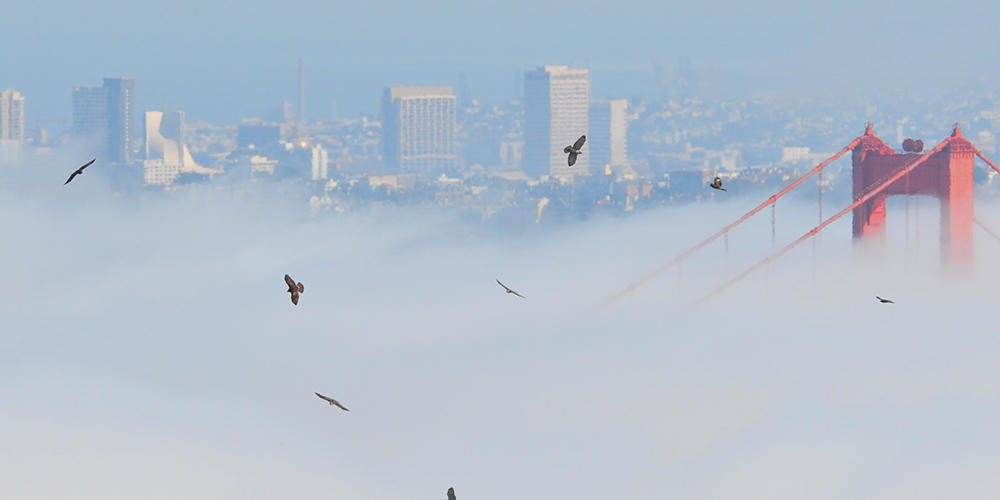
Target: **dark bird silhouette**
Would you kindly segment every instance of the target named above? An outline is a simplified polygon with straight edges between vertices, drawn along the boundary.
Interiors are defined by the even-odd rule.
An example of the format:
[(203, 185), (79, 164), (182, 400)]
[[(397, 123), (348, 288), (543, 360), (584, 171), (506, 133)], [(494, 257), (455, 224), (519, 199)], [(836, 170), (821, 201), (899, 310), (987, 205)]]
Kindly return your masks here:
[(302, 283), (296, 283), (287, 273), (284, 277), (284, 280), (288, 287), (287, 293), (288, 291), (291, 295), (291, 300), (294, 305), (297, 305), (299, 298), (299, 294), (304, 292), (304, 287)]
[(456, 500), (456, 496), (453, 487), (450, 487), (447, 492), (447, 500)]
[(72, 181), (75, 177), (83, 173), (84, 170), (96, 161), (96, 157), (80, 167), (71, 174), (64, 184), (65, 185)]
[(504, 288), (508, 294), (513, 294), (519, 297), (524, 298), (526, 298), (524, 296), (515, 291), (508, 287), (498, 280), (496, 280), (498, 284)]
[(347, 412), (351, 411), (336, 400), (332, 398), (327, 397), (316, 392), (314, 394), (331, 405), (336, 406)]
[(885, 304), (886, 303), (894, 304), (894, 301), (884, 298), (881, 297), (876, 295), (876, 299), (881, 303)]
[(720, 177), (716, 176), (710, 186), (711, 187), (718, 190), (727, 191), (727, 189), (723, 188), (722, 185), (722, 181)]
[(581, 150), (586, 140), (586, 135), (582, 135), (573, 145), (567, 146), (564, 149), (564, 153), (568, 153), (568, 165), (572, 167), (575, 163), (578, 155), (582, 154)]

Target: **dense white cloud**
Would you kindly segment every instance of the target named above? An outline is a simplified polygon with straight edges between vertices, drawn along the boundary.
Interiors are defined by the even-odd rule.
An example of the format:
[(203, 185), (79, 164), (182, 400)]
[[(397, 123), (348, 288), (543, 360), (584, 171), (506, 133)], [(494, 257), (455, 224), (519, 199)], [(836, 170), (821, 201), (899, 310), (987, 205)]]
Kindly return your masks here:
[[(998, 348), (991, 317), (997, 267), (989, 261), (998, 246), (979, 232), (976, 272), (942, 271), (936, 264), (936, 216), (924, 206), (919, 237), (911, 233), (911, 258), (899, 257), (906, 244), (900, 216), (890, 206), (890, 238), (885, 255), (851, 248), (848, 221), (832, 226), (813, 256), (809, 243), (710, 302), (692, 307), (694, 300), (771, 249), (767, 216), (732, 235), (728, 261), (721, 242), (610, 307), (596, 308), (600, 301), (743, 211), (755, 200), (738, 198), (562, 227), (543, 235), (498, 235), (460, 225), (448, 214), (405, 211), (312, 219), (279, 198), (234, 201), (227, 194), (198, 189), (171, 197), (115, 198), (100, 175), (85, 176), (63, 189), (57, 166), (4, 177), (0, 207), (3, 330), (0, 334), (0, 496), (7, 498), (441, 498), (452, 484), (462, 498), (986, 498), (997, 489)], [(810, 228), (813, 206), (786, 204), (779, 209), (782, 242)], [(307, 287), (298, 307), (291, 306), (280, 277), (287, 271)], [(313, 390), (339, 398), (353, 411), (339, 412), (313, 397)], [(527, 301), (503, 294), (495, 277), (526, 293)], [(1000, 211), (980, 205), (980, 219), (1000, 221)], [(875, 303), (875, 292), (898, 300), (892, 307)]]

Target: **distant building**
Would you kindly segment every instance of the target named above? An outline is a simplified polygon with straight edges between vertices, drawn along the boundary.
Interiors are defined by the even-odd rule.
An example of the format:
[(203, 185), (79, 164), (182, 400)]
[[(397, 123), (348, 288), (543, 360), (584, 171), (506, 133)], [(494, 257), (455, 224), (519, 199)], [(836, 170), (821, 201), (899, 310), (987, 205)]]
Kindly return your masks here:
[(429, 87), (392, 87), (385, 90), (382, 109), (383, 121), (382, 151), (384, 160), (389, 167), (400, 172), (434, 175), (455, 170), (457, 166), (457, 158), (455, 146), (456, 130), (456, 98), (451, 87), (433, 86)]
[(627, 164), (627, 128), (628, 124), (627, 111), (628, 103), (626, 99), (594, 101), (590, 104), (589, 119), (589, 133), (587, 142), (589, 146), (590, 164), (596, 168), (601, 169), (606, 166), (621, 166)]
[(563, 150), (565, 146), (572, 144), (582, 135), (586, 134), (589, 123), (590, 83), (589, 70), (564, 66), (546, 66), (525, 72), (525, 133), (524, 170), (530, 177), (539, 177), (543, 175), (564, 176), (589, 174), (590, 145), (585, 145), (583, 153), (572, 168), (567, 165), (567, 157)]
[(107, 91), (102, 87), (74, 87), (73, 92), (73, 115), (72, 130), (75, 135), (82, 138), (99, 137), (103, 141), (107, 127)]
[(148, 111), (144, 113), (145, 157), (143, 162), (144, 185), (158, 185), (169, 186), (182, 174), (198, 174), (211, 175), (219, 172), (197, 165), (184, 141), (184, 113), (180, 111)]
[(104, 78), (103, 87), (75, 87), (73, 91), (73, 131), (78, 137), (101, 145), (105, 149), (100, 153), (106, 156), (106, 160), (113, 163), (128, 163), (131, 159), (131, 145), (134, 127), (134, 98), (135, 78)]
[(134, 127), (134, 107), (133, 103), (135, 82), (135, 78), (104, 78), (104, 87), (107, 91), (108, 99), (108, 159), (113, 162), (126, 163), (131, 160), (131, 143)]
[(25, 125), (24, 98), (17, 90), (7, 90), (0, 93), (0, 141), (17, 144), (23, 144), (25, 137)]
[(311, 149), (311, 166), (312, 180), (322, 180), (328, 178), (328, 166), (329, 164), (328, 151), (320, 145), (316, 144)]

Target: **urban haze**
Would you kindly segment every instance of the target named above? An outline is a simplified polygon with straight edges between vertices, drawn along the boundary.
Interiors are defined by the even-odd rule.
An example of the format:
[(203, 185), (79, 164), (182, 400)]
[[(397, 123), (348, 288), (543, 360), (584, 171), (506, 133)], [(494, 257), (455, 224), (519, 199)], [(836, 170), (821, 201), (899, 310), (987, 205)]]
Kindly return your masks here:
[(2, 7), (0, 78), (0, 344), (0, 498), (160, 499), (448, 498), (496, 500), (511, 498), (993, 498), (1000, 487), (1000, 391), (991, 303), (998, 291), (1000, 236), (997, 135), (1000, 131), (998, 7), (990, 2), (668, 3), (638, 2), (377, 3), (257, 2), (239, 6), (208, 0), (170, 4), (23, 2)]

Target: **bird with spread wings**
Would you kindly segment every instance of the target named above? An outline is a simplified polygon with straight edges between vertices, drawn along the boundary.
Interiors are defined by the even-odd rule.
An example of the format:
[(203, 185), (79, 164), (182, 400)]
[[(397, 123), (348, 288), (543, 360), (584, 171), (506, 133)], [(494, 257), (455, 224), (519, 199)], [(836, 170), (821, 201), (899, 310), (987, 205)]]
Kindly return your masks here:
[(301, 282), (297, 283), (287, 274), (284, 276), (284, 280), (288, 287), (287, 292), (291, 294), (291, 300), (294, 305), (297, 305), (299, 298), (299, 294), (304, 292), (304, 286)]
[(336, 406), (340, 408), (345, 411), (350, 411), (350, 410), (334, 399), (323, 395), (318, 393), (319, 392), (314, 392), (314, 394), (331, 405)]
[(506, 293), (515, 295), (522, 298), (527, 298), (510, 288), (505, 285), (497, 279), (497, 283), (506, 290)]
[(77, 176), (82, 174), (84, 170), (95, 162), (96, 158), (86, 163), (73, 172), (69, 177), (64, 184), (65, 185), (69, 183)]
[(586, 135), (582, 135), (575, 143), (571, 145), (564, 148), (564, 153), (568, 153), (568, 166), (572, 166), (575, 164), (578, 155), (582, 154), (581, 148), (582, 148), (586, 140)]

